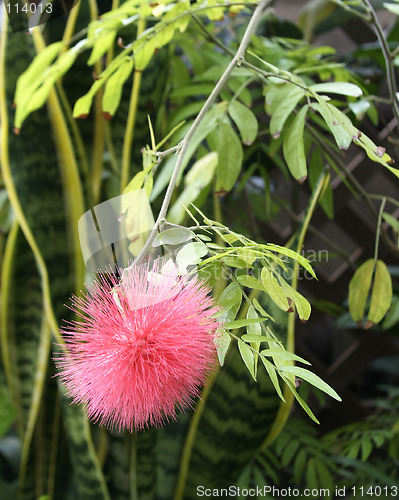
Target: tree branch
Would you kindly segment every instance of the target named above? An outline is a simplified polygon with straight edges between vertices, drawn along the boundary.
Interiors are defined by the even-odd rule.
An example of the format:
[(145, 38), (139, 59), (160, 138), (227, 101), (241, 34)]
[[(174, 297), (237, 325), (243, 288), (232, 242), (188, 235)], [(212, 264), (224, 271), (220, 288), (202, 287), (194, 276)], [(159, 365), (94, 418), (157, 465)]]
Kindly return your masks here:
[(150, 247), (156, 236), (160, 225), (165, 218), (171, 199), (189, 143), (199, 125), (219, 95), (229, 78), (234, 68), (241, 65), (244, 59), (244, 55), (252, 35), (255, 31), (264, 9), (268, 4), (270, 0), (260, 0), (249, 22), (239, 47), (236, 53), (206, 101), (190, 128), (186, 135), (179, 145), (177, 161), (170, 180), (158, 217), (152, 230), (147, 240), (140, 253), (135, 260), (134, 264), (138, 264)]

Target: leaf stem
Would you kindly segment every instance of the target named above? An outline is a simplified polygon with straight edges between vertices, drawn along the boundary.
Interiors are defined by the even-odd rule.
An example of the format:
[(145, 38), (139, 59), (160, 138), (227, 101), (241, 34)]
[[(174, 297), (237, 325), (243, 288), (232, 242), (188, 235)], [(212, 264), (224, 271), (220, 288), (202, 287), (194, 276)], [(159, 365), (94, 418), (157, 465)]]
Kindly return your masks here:
[(79, 14), (81, 2), (78, 2), (71, 11), (68, 15), (68, 20), (63, 34), (62, 41), (64, 43), (64, 47), (61, 50), (59, 55), (60, 55), (67, 50), (67, 46), (71, 41), (76, 24), (77, 19)]
[(264, 9), (270, 0), (261, 0), (258, 4), (248, 24), (238, 49), (236, 53), (212, 91), (184, 138), (179, 145), (179, 150), (177, 160), (157, 219), (155, 223), (154, 227), (140, 253), (134, 262), (137, 263), (142, 259), (154, 240), (157, 234), (160, 222), (165, 218), (180, 171), (183, 161), (186, 152), (190, 141), (202, 120), (210, 109), (222, 90), (229, 78), (234, 68), (241, 65), (244, 60), (244, 55), (252, 35), (255, 31)]
[[(102, 116), (102, 106), (103, 88), (100, 88), (96, 94), (94, 100), (94, 119), (93, 142), (91, 174), (91, 193), (93, 206), (97, 204), (100, 199), (102, 180), (104, 144), (105, 140), (104, 127), (104, 120)], [(89, 0), (90, 14), (91, 21), (97, 20), (98, 12), (97, 2), (94, 0)], [(94, 70), (96, 75), (100, 75), (103, 70), (103, 64), (101, 59), (94, 64)]]
[(382, 214), (386, 203), (386, 199), (384, 197), (383, 199), (380, 208), (378, 216), (378, 220), (377, 227), (375, 243), (374, 257), (374, 261), (376, 264), (378, 257), (379, 241), (381, 228), (382, 218)]
[[(75, 288), (77, 295), (84, 279), (84, 265), (80, 245), (78, 229), (78, 221), (80, 217), (84, 212), (84, 206), (83, 191), (75, 152), (65, 116), (64, 116), (58, 96), (54, 88), (49, 92), (48, 104), (49, 117), (53, 127), (55, 144), (59, 155), (59, 169), (63, 190), (65, 194), (65, 200), (67, 219), (67, 228), (68, 236), (71, 238), (73, 257), (72, 265), (75, 278)], [(46, 43), (41, 33), (35, 27), (32, 32), (34, 45), (38, 54), (46, 48)]]
[[(120, 189), (122, 193), (129, 180), (129, 171), (132, 145), (134, 137), (134, 129), (136, 121), (140, 88), (141, 84), (142, 72), (134, 70), (134, 73), (132, 89), (129, 107), (129, 110), (124, 138), (122, 154), (122, 159), (121, 178)], [(146, 21), (144, 18), (140, 18), (138, 22), (137, 33), (137, 38), (139, 38), (146, 28)]]
[(395, 69), (391, 52), (383, 29), (374, 9), (369, 0), (362, 0), (365, 7), (369, 15), (369, 20), (367, 24), (371, 26), (378, 40), (384, 57), (386, 68), (386, 74), (391, 104), (392, 104), (395, 117), (399, 124), (399, 103), (397, 95), (397, 87)]

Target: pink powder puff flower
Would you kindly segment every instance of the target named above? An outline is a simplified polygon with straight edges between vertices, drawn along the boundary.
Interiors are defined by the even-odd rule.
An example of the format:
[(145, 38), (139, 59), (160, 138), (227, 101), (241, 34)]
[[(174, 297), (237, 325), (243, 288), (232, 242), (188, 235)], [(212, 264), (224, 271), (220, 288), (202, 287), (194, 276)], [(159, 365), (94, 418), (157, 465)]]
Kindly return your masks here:
[(131, 431), (140, 430), (151, 425), (160, 426), (170, 419), (176, 419), (176, 407), (183, 411), (192, 405), (216, 363), (216, 352), (213, 339), (219, 324), (214, 317), (217, 309), (210, 295), (210, 288), (196, 277), (180, 276), (176, 273), (160, 274), (161, 263), (157, 260), (151, 269), (148, 263), (124, 269), (121, 281), (114, 277), (100, 275), (88, 289), (88, 293), (80, 298), (73, 296), (71, 309), (80, 317), (82, 321), (73, 321), (62, 330), (68, 348), (55, 361), (60, 371), (59, 375), (74, 403), (78, 402), (86, 405), (89, 418), (109, 427), (126, 428)]

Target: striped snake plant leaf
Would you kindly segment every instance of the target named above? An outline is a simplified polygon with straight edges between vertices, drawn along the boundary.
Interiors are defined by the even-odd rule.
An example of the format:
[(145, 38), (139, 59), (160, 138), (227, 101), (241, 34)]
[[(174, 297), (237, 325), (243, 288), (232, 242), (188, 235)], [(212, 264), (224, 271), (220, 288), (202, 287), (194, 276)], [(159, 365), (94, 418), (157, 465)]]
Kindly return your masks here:
[[(22, 446), (19, 485), (19, 498), (25, 500), (34, 500), (35, 483), (34, 464), (32, 445), (33, 432), (37, 419), (46, 375), (50, 344), (48, 332), (41, 328), (43, 308), (40, 276), (36, 268), (34, 257), (16, 221), (14, 222), (7, 241), (2, 270), (1, 319), (1, 347), (4, 367), (17, 419), (17, 427)], [(27, 277), (27, 268), (30, 272)]]
[(17, 420), (21, 441), (21, 455), (18, 499), (34, 500), (41, 495), (50, 494), (55, 490), (56, 474), (54, 455), (57, 451), (60, 422), (60, 412), (54, 410), (59, 398), (55, 380), (49, 377), (50, 332), (47, 324), (44, 320), (40, 276), (37, 270), (34, 256), (16, 221), (9, 235), (2, 268), (1, 340), (3, 359), (17, 414)]
[(154, 498), (158, 500), (167, 500), (174, 498), (174, 494), (177, 484), (184, 444), (186, 439), (193, 411), (190, 411), (185, 414), (180, 414), (176, 422), (172, 422), (163, 429), (158, 430), (157, 435), (157, 481), (156, 490)]
[(108, 444), (107, 460), (105, 466), (105, 473), (108, 478), (108, 484), (110, 495), (113, 500), (123, 500), (129, 497), (130, 487), (129, 465), (130, 455), (130, 450), (129, 441), (130, 434), (125, 432), (120, 432), (116, 431), (109, 432), (107, 446)]
[[(16, 136), (8, 129), (9, 165), (3, 165), (3, 173), (8, 189), (13, 192), (11, 201), (24, 227), (24, 232), (30, 235), (30, 243), (35, 252), (36, 261), (42, 261), (42, 287), (48, 273), (52, 301), (58, 319), (66, 315), (64, 305), (74, 287), (76, 265), (73, 252), (68, 248), (71, 241), (67, 229), (73, 226), (70, 219), (72, 212), (66, 208), (76, 205), (77, 190), (66, 190), (64, 186), (71, 186), (70, 170), (72, 165), (59, 165), (58, 160), (60, 156), (52, 139), (52, 125), (46, 112), (34, 113), (28, 118), (19, 136)], [(68, 437), (71, 479), (80, 498), (109, 499), (104, 477), (99, 466), (92, 441), (89, 425), (83, 410), (78, 407), (70, 405), (70, 401), (63, 398), (62, 409), (63, 413), (64, 431)], [(31, 38), (22, 33), (16, 33), (7, 39), (7, 47), (3, 47), (2, 65), (7, 69), (1, 72), (6, 75), (6, 102), (9, 106), (6, 110), (3, 101), (1, 113), (3, 126), (6, 121), (10, 124), (12, 97), (18, 76), (28, 65), (34, 54)], [(26, 271), (26, 280), (31, 276), (29, 267)], [(63, 186), (61, 179), (67, 182)]]

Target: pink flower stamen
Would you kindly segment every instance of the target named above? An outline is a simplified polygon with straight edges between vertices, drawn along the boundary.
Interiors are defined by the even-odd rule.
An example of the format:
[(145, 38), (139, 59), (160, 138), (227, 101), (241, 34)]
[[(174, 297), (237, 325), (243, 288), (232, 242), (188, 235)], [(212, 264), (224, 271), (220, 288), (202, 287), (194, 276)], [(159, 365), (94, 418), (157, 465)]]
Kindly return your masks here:
[(89, 418), (109, 427), (126, 428), (131, 431), (140, 430), (151, 425), (160, 426), (170, 419), (176, 419), (176, 408), (184, 410), (191, 406), (216, 364), (216, 353), (213, 341), (216, 330), (220, 325), (214, 316), (217, 310), (210, 294), (210, 288), (196, 277), (181, 276), (161, 273), (161, 261), (156, 261), (151, 269), (148, 263), (123, 270), (121, 281), (114, 277), (108, 279), (100, 276), (89, 288), (87, 295), (72, 298), (72, 310), (80, 317), (80, 321), (74, 321), (62, 330), (68, 349), (55, 360), (60, 371), (59, 375), (73, 401), (86, 404)]

